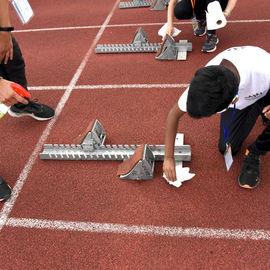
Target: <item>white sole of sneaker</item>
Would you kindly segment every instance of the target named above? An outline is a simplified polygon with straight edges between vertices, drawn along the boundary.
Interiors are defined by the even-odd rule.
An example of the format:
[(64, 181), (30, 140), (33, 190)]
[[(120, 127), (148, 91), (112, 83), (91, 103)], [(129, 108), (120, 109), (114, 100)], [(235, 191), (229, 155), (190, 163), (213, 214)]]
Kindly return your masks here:
[(41, 118), (36, 116), (32, 114), (26, 113), (22, 113), (18, 114), (14, 112), (13, 112), (10, 110), (8, 110), (8, 112), (10, 116), (18, 118), (28, 116), (33, 118), (39, 121), (46, 121), (51, 119), (55, 116), (53, 116), (49, 118)]
[(194, 31), (194, 34), (195, 36), (200, 37), (204, 36), (206, 34), (206, 30), (204, 33), (200, 35), (196, 35)]
[[(205, 53), (209, 53), (213, 52), (217, 49), (217, 45), (216, 47), (215, 45), (215, 48), (211, 50), (208, 50), (206, 51), (202, 49), (201, 51), (203, 51)], [(219, 39), (217, 39), (216, 45), (218, 44), (219, 43)]]

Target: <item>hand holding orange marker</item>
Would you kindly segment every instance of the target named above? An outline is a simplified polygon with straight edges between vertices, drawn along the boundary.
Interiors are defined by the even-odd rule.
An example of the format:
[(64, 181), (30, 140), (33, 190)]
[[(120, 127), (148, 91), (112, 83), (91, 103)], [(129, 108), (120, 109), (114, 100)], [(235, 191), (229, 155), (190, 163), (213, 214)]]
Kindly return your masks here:
[[(24, 98), (27, 97), (27, 98), (31, 98), (31, 96), (29, 92), (20, 85), (16, 83), (12, 82), (10, 84), (13, 90), (19, 95)], [(4, 104), (0, 102), (0, 119), (5, 115), (9, 108), (9, 106), (7, 106)]]

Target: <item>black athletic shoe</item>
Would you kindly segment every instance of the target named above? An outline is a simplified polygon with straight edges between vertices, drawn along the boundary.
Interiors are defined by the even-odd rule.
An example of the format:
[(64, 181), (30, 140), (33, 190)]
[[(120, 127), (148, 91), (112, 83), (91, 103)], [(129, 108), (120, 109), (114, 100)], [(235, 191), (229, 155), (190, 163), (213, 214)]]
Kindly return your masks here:
[(206, 34), (206, 20), (197, 20), (197, 26), (194, 30), (194, 35), (198, 36), (202, 36)]
[(239, 177), (238, 180), (239, 185), (244, 188), (252, 189), (256, 187), (257, 187), (260, 182), (260, 156), (250, 152), (247, 150), (245, 155), (243, 164), (241, 172)]
[(205, 43), (202, 48), (202, 51), (207, 53), (212, 52), (214, 52), (216, 49), (216, 45), (218, 44), (219, 40), (217, 36), (217, 34), (215, 34), (207, 33), (206, 39)]
[(52, 108), (46, 105), (42, 104), (36, 102), (36, 100), (29, 100), (29, 103), (25, 106), (20, 106), (20, 107), (15, 105), (11, 106), (8, 112), (11, 116), (16, 117), (30, 116), (37, 120), (44, 121), (44, 120), (48, 120), (54, 117), (55, 112), (54, 111)]
[(11, 195), (11, 189), (8, 184), (4, 181), (2, 177), (0, 175), (0, 201), (2, 201), (8, 199)]

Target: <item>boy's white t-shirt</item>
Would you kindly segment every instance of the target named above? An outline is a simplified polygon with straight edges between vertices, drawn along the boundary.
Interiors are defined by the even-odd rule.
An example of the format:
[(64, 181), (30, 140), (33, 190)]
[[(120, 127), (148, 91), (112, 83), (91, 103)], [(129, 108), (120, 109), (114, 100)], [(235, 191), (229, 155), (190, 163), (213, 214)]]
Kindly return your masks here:
[[(239, 99), (236, 104), (236, 108), (241, 110), (245, 108), (254, 103), (266, 95), (270, 88), (270, 54), (264, 50), (258, 47), (252, 46), (243, 46), (239, 47), (234, 47), (226, 50), (222, 52), (208, 62), (206, 66), (215, 65), (219, 65), (223, 59), (230, 61), (237, 69), (240, 76), (240, 82), (238, 92)], [(187, 88), (181, 96), (178, 101), (178, 105), (181, 111), (187, 112), (187, 100), (188, 92), (189, 88)], [(233, 107), (232, 103), (229, 107)]]

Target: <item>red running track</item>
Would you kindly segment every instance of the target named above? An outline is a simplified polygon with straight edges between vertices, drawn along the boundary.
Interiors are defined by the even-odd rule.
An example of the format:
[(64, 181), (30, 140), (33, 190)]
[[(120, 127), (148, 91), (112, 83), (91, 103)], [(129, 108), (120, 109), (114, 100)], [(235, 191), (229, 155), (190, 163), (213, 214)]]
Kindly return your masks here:
[[(2, 205), (0, 216), (1, 228), (0, 242), (2, 247), (1, 268), (6, 269), (270, 269), (270, 249), (269, 154), (262, 158), (262, 181), (259, 187), (253, 191), (241, 189), (237, 183), (245, 147), (253, 141), (263, 128), (260, 120), (245, 143), (241, 152), (236, 156), (232, 169), (227, 174), (223, 160), (217, 149), (219, 129), (219, 120), (217, 116), (191, 122), (188, 117), (183, 118), (178, 132), (184, 132), (184, 142), (192, 146), (192, 161), (185, 163), (196, 176), (178, 189), (168, 185), (162, 177), (162, 164), (156, 162), (154, 180), (142, 182), (120, 180), (116, 174), (119, 161), (60, 161), (40, 160), (38, 156), (44, 143), (70, 143), (94, 119), (98, 119), (105, 128), (108, 144), (164, 144), (165, 121), (171, 106), (175, 103), (196, 70), (207, 63), (214, 55), (231, 46), (256, 45), (270, 51), (269, 14), (270, 3), (263, 1), (239, 1), (227, 26), (219, 31), (220, 43), (217, 51), (210, 55), (199, 52), (205, 38), (197, 38), (192, 35), (190, 23), (186, 22), (177, 25), (182, 30), (181, 39), (192, 41), (193, 49), (184, 62), (156, 61), (153, 54), (94, 55), (93, 49), (97, 43), (130, 43), (139, 24), (142, 24), (150, 42), (161, 42), (157, 32), (166, 19), (166, 11), (154, 12), (147, 8), (124, 10), (113, 8), (116, 2), (112, 0), (100, 1), (43, 1), (31, 0), (35, 15), (28, 25), (22, 26), (12, 9), (12, 20), (17, 30), (14, 34), (20, 44), (26, 63), (27, 76), (32, 96), (57, 109), (58, 116), (48, 123), (42, 123), (26, 118), (16, 119), (6, 116), (0, 121), (1, 149), (1, 175), (13, 188), (13, 197)], [(110, 13), (111, 17), (103, 32), (101, 27)], [(179, 83), (179, 87), (171, 86)]]

